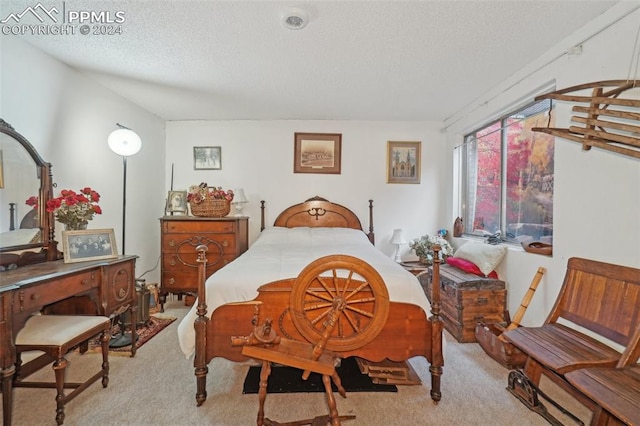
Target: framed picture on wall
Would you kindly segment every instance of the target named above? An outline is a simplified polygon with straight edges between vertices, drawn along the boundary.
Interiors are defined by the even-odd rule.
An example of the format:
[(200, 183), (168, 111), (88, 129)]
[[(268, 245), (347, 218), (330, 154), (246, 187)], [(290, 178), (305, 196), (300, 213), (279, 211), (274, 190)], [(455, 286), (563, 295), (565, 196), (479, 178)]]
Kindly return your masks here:
[(118, 256), (114, 231), (113, 229), (93, 229), (89, 230), (79, 230), (63, 231), (62, 236), (63, 242), (64, 263), (71, 263), (114, 258)]
[(331, 133), (302, 133), (296, 132), (294, 139), (294, 173), (341, 174), (341, 134)]
[(221, 146), (203, 146), (201, 147), (194, 147), (194, 170), (221, 170)]
[(421, 142), (412, 142), (388, 141), (387, 152), (387, 183), (396, 183), (419, 184), (421, 171)]

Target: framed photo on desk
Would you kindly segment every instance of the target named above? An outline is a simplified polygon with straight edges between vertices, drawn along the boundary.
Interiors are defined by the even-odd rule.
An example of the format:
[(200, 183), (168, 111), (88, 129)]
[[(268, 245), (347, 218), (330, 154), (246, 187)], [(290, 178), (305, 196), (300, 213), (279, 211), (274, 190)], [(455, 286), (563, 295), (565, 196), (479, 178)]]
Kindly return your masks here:
[(64, 263), (70, 263), (105, 259), (116, 258), (118, 255), (114, 231), (111, 227), (111, 229), (79, 230), (63, 231), (63, 245)]

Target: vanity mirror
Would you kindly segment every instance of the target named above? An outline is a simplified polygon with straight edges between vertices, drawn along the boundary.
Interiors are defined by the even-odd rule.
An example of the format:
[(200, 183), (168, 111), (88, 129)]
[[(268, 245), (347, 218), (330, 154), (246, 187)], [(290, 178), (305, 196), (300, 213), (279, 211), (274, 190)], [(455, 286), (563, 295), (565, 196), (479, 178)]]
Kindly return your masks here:
[(46, 213), (46, 202), (52, 197), (52, 183), (50, 171), (50, 164), (45, 162), (31, 144), (8, 123), (0, 118), (0, 264), (3, 268), (19, 266), (40, 262), (55, 260), (60, 257), (54, 237), (54, 221), (51, 213)]

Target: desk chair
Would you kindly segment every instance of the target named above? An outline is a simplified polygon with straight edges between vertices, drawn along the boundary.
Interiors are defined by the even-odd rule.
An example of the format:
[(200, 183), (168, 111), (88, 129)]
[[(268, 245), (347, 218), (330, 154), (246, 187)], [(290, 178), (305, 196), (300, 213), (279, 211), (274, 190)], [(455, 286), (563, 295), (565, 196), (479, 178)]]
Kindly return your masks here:
[[(56, 423), (61, 426), (65, 420), (64, 405), (93, 383), (102, 377), (102, 386), (106, 387), (109, 381), (108, 374), (109, 370), (108, 355), (111, 324), (109, 318), (101, 316), (57, 315), (35, 315), (29, 319), (16, 336), (16, 351), (18, 356), (14, 387), (47, 388), (53, 388), (57, 390), (56, 399)], [(101, 369), (87, 380), (79, 383), (65, 381), (66, 369), (69, 363), (64, 356), (71, 350), (80, 345), (81, 353), (87, 350), (89, 340), (101, 335), (102, 360)], [(22, 380), (35, 371), (52, 362), (56, 382), (26, 381)], [(42, 355), (22, 365), (22, 352), (41, 351)], [(67, 395), (63, 392), (65, 388), (74, 388), (72, 392)]]

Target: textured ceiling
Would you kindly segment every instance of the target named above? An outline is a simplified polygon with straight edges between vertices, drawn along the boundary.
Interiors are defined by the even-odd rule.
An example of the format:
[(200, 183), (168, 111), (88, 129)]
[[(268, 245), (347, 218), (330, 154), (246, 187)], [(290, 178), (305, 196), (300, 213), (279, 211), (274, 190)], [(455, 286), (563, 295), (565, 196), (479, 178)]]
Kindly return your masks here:
[[(445, 120), (613, 6), (615, 1), (578, 0), (532, 1), (315, 1), (307, 2), (255, 1), (103, 1), (69, 0), (65, 2), (40, 0), (44, 6), (59, 5), (67, 13), (72, 10), (124, 12), (125, 22), (121, 24), (122, 35), (23, 35), (24, 40), (95, 79), (135, 103), (167, 120), (218, 119)], [(295, 31), (284, 29), (280, 16), (292, 6), (305, 10), (309, 17), (307, 28)], [(0, 20), (37, 2), (1, 0)]]

